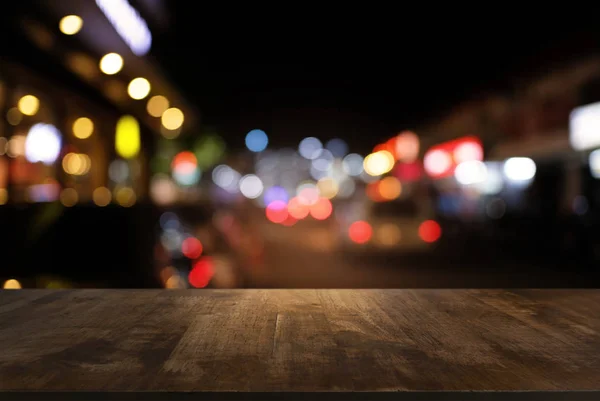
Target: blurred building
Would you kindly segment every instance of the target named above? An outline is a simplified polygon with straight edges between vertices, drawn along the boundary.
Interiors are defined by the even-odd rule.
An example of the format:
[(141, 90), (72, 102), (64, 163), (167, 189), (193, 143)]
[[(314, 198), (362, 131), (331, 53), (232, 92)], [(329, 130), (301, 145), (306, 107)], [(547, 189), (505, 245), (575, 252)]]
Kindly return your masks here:
[[(30, 2), (10, 2), (0, 16), (2, 37), (0, 64), (0, 199), (0, 214), (4, 229), (0, 231), (0, 279), (17, 278), (25, 288), (68, 286), (57, 278), (92, 286), (143, 287), (158, 285), (153, 269), (154, 233), (157, 217), (153, 203), (151, 184), (154, 172), (152, 160), (166, 142), (177, 148), (181, 140), (193, 134), (198, 124), (198, 113), (186, 101), (152, 57), (152, 48), (169, 26), (169, 20), (163, 0), (58, 1), (41, 0)], [(168, 172), (172, 156), (166, 166)]]
[(589, 89), (600, 77), (600, 56), (591, 56), (586, 58), (573, 61), (558, 69), (553, 69), (546, 74), (530, 80), (516, 82), (501, 93), (487, 93), (458, 105), (450, 112), (419, 130), (431, 144), (437, 143), (468, 135), (475, 135), (481, 138), (488, 152), (485, 158), (500, 159), (516, 156), (543, 157), (568, 153), (570, 148), (568, 135), (569, 115), (574, 108), (589, 101)]

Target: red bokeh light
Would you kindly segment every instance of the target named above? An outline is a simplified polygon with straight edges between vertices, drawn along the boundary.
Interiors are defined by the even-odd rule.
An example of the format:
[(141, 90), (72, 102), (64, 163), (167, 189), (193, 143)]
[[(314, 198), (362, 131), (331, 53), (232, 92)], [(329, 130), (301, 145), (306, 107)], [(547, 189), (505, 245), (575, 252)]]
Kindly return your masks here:
[(428, 243), (432, 243), (436, 241), (441, 237), (442, 231), (440, 226), (437, 222), (432, 220), (429, 220), (422, 223), (419, 228), (419, 236), (423, 241)]
[(266, 207), (266, 216), (268, 220), (274, 223), (283, 223), (287, 219), (289, 215), (286, 202), (281, 201), (275, 201), (271, 203)]
[(188, 237), (183, 241), (182, 246), (182, 251), (183, 255), (190, 259), (196, 259), (200, 257), (203, 251), (203, 247), (201, 242), (196, 238), (192, 237)]
[(188, 151), (184, 151), (177, 154), (174, 158), (172, 162), (172, 170), (177, 172), (181, 174), (187, 174), (191, 173), (196, 169), (197, 165), (197, 159), (193, 152)]
[(285, 226), (292, 226), (296, 224), (298, 220), (291, 215), (288, 215), (288, 216), (281, 224)]
[(395, 143), (394, 138), (385, 143), (380, 144), (374, 147), (373, 152), (373, 153), (381, 151), (387, 151), (391, 153), (393, 155), (395, 155)]
[(422, 176), (423, 171), (422, 166), (420, 162), (415, 162), (411, 163), (397, 163), (395, 170), (395, 175), (399, 180), (407, 182), (415, 181), (419, 180)]
[(331, 216), (333, 209), (331, 202), (325, 198), (320, 198), (315, 204), (310, 207), (310, 213), (313, 218), (317, 220), (324, 220)]
[(359, 244), (363, 244), (367, 242), (371, 239), (372, 235), (372, 229), (369, 223), (362, 221), (357, 221), (352, 224), (349, 228), (349, 236), (352, 241)]
[(438, 179), (452, 176), (457, 165), (465, 161), (476, 160), (483, 161), (483, 146), (481, 140), (474, 136), (470, 136), (457, 139), (436, 145), (430, 148), (424, 155), (424, 167), (427, 173), (433, 178)]
[(203, 288), (207, 286), (212, 278), (214, 274), (214, 263), (212, 259), (208, 257), (204, 257), (195, 263), (192, 269), (189, 274), (188, 279), (191, 285), (196, 288)]

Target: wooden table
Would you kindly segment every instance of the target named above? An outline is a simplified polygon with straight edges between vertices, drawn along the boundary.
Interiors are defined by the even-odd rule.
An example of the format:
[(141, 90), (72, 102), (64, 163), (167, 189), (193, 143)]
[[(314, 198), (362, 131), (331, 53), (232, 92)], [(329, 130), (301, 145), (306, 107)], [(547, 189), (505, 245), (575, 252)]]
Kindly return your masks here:
[(600, 290), (172, 290), (19, 290), (0, 292), (0, 391), (150, 391), (219, 392), (243, 398), (244, 392), (333, 392), (348, 394), (359, 391), (403, 395), (408, 391), (499, 391), (600, 390)]

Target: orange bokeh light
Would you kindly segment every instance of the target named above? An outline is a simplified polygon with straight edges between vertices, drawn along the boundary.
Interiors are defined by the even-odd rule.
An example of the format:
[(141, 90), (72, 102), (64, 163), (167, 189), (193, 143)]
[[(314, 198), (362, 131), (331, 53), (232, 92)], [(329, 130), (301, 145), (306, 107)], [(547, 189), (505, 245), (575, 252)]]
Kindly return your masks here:
[(306, 218), (310, 212), (310, 207), (302, 202), (300, 198), (294, 196), (288, 203), (287, 209), (289, 214), (296, 219), (299, 220)]
[(317, 220), (324, 220), (331, 216), (333, 209), (331, 202), (326, 198), (320, 198), (315, 204), (310, 207), (310, 213), (313, 218)]

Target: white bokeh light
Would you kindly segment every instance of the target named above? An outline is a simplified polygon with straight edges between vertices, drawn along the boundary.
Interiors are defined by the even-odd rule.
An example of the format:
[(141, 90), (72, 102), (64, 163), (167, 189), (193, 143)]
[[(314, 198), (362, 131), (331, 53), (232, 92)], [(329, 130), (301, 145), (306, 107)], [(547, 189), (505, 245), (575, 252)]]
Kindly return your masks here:
[(516, 158), (511, 158), (505, 161), (503, 170), (505, 175), (510, 181), (517, 182), (524, 182), (532, 180), (535, 176), (536, 172), (536, 164), (532, 159), (524, 157), (514, 157)]
[(594, 148), (600, 146), (600, 102), (590, 104), (576, 108), (571, 112), (569, 124), (569, 137), (571, 146), (576, 150), (584, 150)]
[(317, 158), (322, 153), (323, 147), (322, 142), (318, 139), (314, 137), (309, 137), (302, 140), (299, 145), (298, 151), (300, 155), (306, 159), (312, 160)]
[(239, 181), (241, 177), (239, 173), (230, 167), (225, 165), (219, 165), (213, 170), (212, 177), (214, 183), (218, 186), (222, 188), (231, 193), (237, 192), (238, 188)]
[(263, 183), (260, 178), (253, 174), (249, 174), (241, 178), (239, 182), (239, 188), (242, 195), (249, 199), (255, 199), (259, 197), (262, 193), (264, 189)]
[(486, 165), (482, 162), (475, 160), (463, 162), (456, 167), (455, 172), (455, 177), (458, 182), (462, 185), (469, 185), (478, 184), (483, 182), (487, 179), (488, 173)]
[(130, 174), (129, 167), (127, 162), (123, 160), (115, 160), (110, 163), (109, 168), (109, 176), (111, 180), (117, 183), (121, 183), (125, 182), (128, 178)]
[(454, 156), (455, 162), (459, 164), (465, 162), (475, 160), (479, 161), (483, 160), (483, 151), (480, 145), (476, 143), (470, 142), (466, 142), (459, 145), (454, 151)]
[(590, 172), (594, 178), (600, 178), (600, 149), (591, 152), (588, 159), (589, 163)]
[(343, 158), (343, 168), (346, 173), (351, 176), (359, 176), (363, 171), (363, 166), (364, 160), (362, 156), (358, 154), (353, 153), (348, 155)]
[(475, 187), (480, 193), (488, 195), (493, 195), (497, 194), (501, 192), (504, 186), (504, 180), (502, 174), (502, 164), (499, 162), (485, 162), (487, 173), (485, 181), (475, 184)]
[(440, 175), (446, 172), (452, 165), (452, 160), (448, 152), (439, 149), (428, 152), (425, 156), (424, 161), (424, 167), (428, 174), (435, 176)]
[(25, 157), (30, 163), (41, 162), (47, 165), (50, 165), (54, 163), (60, 154), (62, 141), (60, 133), (57, 128), (49, 124), (38, 123), (38, 124), (33, 125), (29, 131), (25, 141)]
[(327, 171), (332, 165), (334, 161), (334, 157), (332, 153), (327, 149), (323, 149), (320, 153), (318, 157), (314, 158), (311, 163), (312, 167), (320, 171)]

